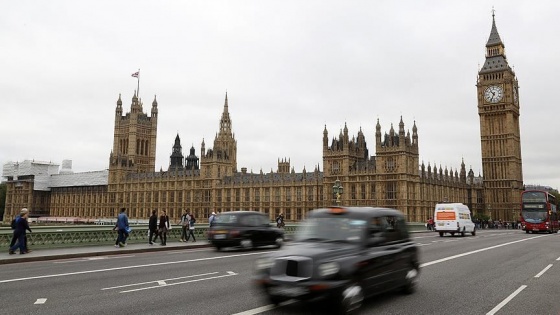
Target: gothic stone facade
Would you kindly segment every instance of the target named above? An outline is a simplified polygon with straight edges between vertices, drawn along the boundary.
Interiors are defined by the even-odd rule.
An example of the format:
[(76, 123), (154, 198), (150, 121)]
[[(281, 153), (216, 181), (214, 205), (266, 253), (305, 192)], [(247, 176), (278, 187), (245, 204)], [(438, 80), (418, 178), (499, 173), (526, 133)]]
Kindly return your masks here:
[[(360, 128), (356, 137), (350, 137), (347, 126), (329, 142), (327, 126), (323, 131), (323, 171), (317, 165), (313, 171), (294, 172), (289, 159), (279, 159), (276, 172), (254, 173), (237, 167), (237, 141), (233, 134), (227, 95), (217, 134), (212, 147), (207, 149), (203, 139), (199, 160), (192, 146), (188, 158), (183, 157), (179, 134), (175, 139), (168, 171), (154, 171), (158, 107), (157, 100), (152, 101), (151, 116), (143, 112), (142, 102), (134, 94), (129, 112), (124, 115), (120, 95), (115, 113), (114, 140), (106, 183), (99, 181), (94, 185), (87, 181), (78, 181), (68, 186), (53, 186), (41, 191), (34, 188), (35, 182), (34, 174), (6, 175), (8, 187), (5, 221), (15, 216), (22, 207), (29, 207), (33, 213), (55, 216), (76, 216), (86, 218), (104, 218), (116, 216), (118, 208), (126, 207), (131, 218), (147, 219), (152, 209), (165, 210), (172, 217), (178, 219), (182, 210), (187, 209), (204, 221), (212, 211), (251, 210), (268, 213), (271, 219), (282, 212), (288, 221), (299, 221), (310, 210), (335, 204), (332, 188), (337, 179), (345, 189), (341, 197), (341, 205), (387, 207), (399, 209), (406, 214), (409, 221), (424, 222), (433, 214), (434, 204), (441, 202), (459, 202), (467, 204), (475, 213), (487, 213), (494, 219), (513, 220), (518, 203), (522, 182), (519, 127), (519, 105), (516, 77), (505, 60), (504, 46), (500, 39), (493, 19), (491, 34), (487, 46), (486, 63), (480, 71), (477, 86), (484, 178), (474, 175), (472, 169), (467, 172), (464, 161), (456, 169), (420, 163), (417, 122), (407, 132), (401, 116), (397, 131), (391, 126), (388, 132), (382, 133), (381, 124), (377, 120), (375, 138), (376, 156), (369, 155), (364, 134)], [(494, 97), (501, 89), (502, 97)]]

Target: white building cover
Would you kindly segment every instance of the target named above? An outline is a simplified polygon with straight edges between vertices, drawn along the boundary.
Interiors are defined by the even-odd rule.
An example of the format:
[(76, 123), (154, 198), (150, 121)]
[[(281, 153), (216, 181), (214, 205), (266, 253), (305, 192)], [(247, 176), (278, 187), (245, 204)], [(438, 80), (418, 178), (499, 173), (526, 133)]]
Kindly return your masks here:
[(67, 160), (63, 161), (64, 167), (59, 174), (59, 165), (51, 162), (44, 162), (32, 160), (26, 160), (22, 162), (8, 162), (3, 165), (3, 171), (2, 175), (4, 178), (11, 177), (16, 181), (22, 176), (34, 176), (34, 190), (49, 191), (51, 187), (64, 187), (89, 186), (108, 185), (108, 170), (95, 171), (79, 173), (73, 173), (71, 169), (71, 161)]

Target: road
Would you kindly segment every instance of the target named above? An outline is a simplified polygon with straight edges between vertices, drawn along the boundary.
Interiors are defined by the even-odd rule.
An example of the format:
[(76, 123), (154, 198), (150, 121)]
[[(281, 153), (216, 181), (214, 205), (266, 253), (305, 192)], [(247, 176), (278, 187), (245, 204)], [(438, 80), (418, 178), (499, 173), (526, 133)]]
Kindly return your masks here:
[[(208, 248), (201, 249), (143, 253), (2, 265), (0, 271), (2, 314), (244, 314), (326, 314), (329, 310), (321, 303), (306, 304), (294, 301), (275, 307), (267, 303), (263, 296), (251, 286), (252, 265), (256, 258), (272, 249), (252, 251), (231, 251), (216, 252)], [(516, 230), (485, 230), (477, 232), (477, 236), (455, 237), (424, 233), (415, 234), (414, 240), (420, 245), (421, 271), (417, 292), (411, 295), (388, 293), (368, 300), (363, 306), (361, 314), (560, 314), (560, 296), (558, 292), (560, 280), (560, 234), (529, 234)]]

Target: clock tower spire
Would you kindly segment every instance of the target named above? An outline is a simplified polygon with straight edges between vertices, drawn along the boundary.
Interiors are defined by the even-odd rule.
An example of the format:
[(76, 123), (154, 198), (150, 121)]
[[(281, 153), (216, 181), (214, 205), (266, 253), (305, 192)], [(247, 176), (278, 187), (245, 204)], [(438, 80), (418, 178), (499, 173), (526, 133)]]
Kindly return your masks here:
[(478, 110), (480, 122), (482, 162), (484, 186), (485, 208), (492, 219), (509, 221), (516, 220), (519, 214), (520, 194), (523, 188), (522, 163), (520, 137), (518, 83), (516, 75), (508, 63), (505, 52), (505, 46), (500, 37), (496, 26), (495, 15), (493, 11), (491, 32), (486, 45), (485, 63), (478, 73), (477, 85), (478, 103)]

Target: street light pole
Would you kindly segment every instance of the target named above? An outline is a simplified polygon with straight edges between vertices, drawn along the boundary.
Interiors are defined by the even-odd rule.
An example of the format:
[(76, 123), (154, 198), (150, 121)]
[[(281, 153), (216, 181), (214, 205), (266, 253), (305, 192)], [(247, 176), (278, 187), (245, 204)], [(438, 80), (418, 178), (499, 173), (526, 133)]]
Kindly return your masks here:
[(343, 188), (338, 178), (337, 178), (334, 185), (333, 186), (333, 195), (336, 196), (336, 202), (337, 206), (340, 205), (340, 197), (343, 192)]

